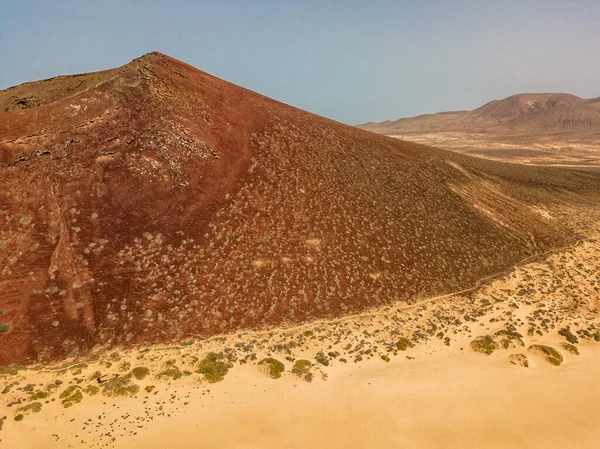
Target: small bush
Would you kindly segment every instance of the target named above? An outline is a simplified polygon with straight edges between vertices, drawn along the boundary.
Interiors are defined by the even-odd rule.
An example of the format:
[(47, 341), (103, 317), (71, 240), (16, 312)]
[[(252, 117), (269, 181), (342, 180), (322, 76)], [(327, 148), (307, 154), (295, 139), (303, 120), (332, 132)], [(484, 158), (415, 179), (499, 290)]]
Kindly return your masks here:
[(385, 355), (381, 355), (381, 359), (385, 361), (386, 362), (390, 362), (390, 360), (389, 356)]
[(401, 337), (396, 343), (396, 347), (398, 350), (405, 351), (409, 348), (411, 348), (414, 346), (412, 342), (408, 339), (404, 337)]
[(232, 363), (226, 361), (222, 353), (217, 353), (211, 352), (202, 360), (200, 362), (196, 371), (195, 372), (203, 375), (204, 380), (210, 383), (215, 383), (223, 380), (225, 375), (228, 373), (229, 369), (233, 367)]
[(315, 358), (316, 362), (320, 364), (325, 366), (329, 366), (329, 360), (327, 356), (325, 355), (323, 351), (319, 351), (315, 356)]
[(173, 380), (177, 380), (183, 376), (183, 374), (180, 369), (176, 366), (175, 366), (173, 361), (170, 361), (166, 363), (166, 369), (159, 373), (158, 373), (157, 377), (159, 378), (166, 377), (172, 378)]
[(60, 399), (62, 399), (62, 403), (65, 408), (71, 407), (73, 405), (80, 402), (83, 398), (83, 393), (82, 395), (81, 387), (77, 385), (73, 385), (66, 388), (59, 396)]
[(151, 393), (155, 388), (155, 386), (153, 385), (149, 385), (151, 386), (146, 386), (145, 389), (146, 392)]
[(482, 353), (487, 355), (491, 355), (494, 351), (494, 350), (498, 349), (498, 345), (491, 336), (485, 335), (487, 336), (481, 336), (474, 340), (470, 343), (471, 347), (475, 352)]
[(131, 363), (127, 361), (125, 361), (120, 364), (119, 369), (122, 372), (127, 372), (131, 367)]
[(560, 344), (561, 347), (572, 354), (577, 355), (579, 355), (579, 351), (577, 347), (575, 345), (568, 343), (564, 342)]
[(529, 367), (529, 363), (526, 355), (524, 354), (513, 354), (509, 356), (509, 360), (512, 364), (524, 367)]
[(284, 364), (276, 359), (271, 357), (269, 357), (260, 361), (257, 365), (267, 365), (269, 370), (269, 376), (274, 379), (280, 378), (285, 368)]
[(19, 421), (23, 420), (24, 416), (23, 414), (17, 414), (14, 418), (15, 421)]
[(135, 367), (132, 371), (133, 376), (138, 380), (142, 380), (148, 375), (150, 371), (149, 368), (145, 367), (146, 366), (142, 366), (140, 367)]
[(497, 332), (496, 331), (495, 336), (502, 337), (500, 342), (500, 346), (505, 349), (512, 347), (523, 346), (525, 345), (522, 339), (523, 335), (515, 331), (501, 330)]
[(11, 325), (11, 323), (3, 323), (1, 324), (0, 325), (0, 332), (5, 333), (3, 332), (7, 332), (10, 329)]
[(93, 396), (99, 393), (99, 387), (92, 385), (88, 385), (83, 391), (91, 396)]
[(578, 337), (574, 334), (571, 331), (569, 327), (567, 327), (560, 330), (559, 330), (558, 334), (564, 337), (569, 343), (573, 344), (577, 344), (579, 341)]
[(310, 371), (312, 364), (309, 360), (299, 360), (294, 363), (292, 370), (292, 374), (293, 373), (307, 382), (311, 382), (313, 379), (313, 375)]
[(139, 390), (139, 386), (134, 383), (131, 378), (133, 376), (129, 373), (128, 375), (122, 376), (106, 381), (103, 388), (102, 393), (103, 395), (112, 397), (117, 396), (131, 396), (136, 394)]
[(544, 345), (533, 345), (529, 347), (530, 352), (531, 351), (539, 352), (544, 355), (547, 361), (553, 365), (557, 366), (561, 365), (563, 361), (563, 357), (561, 353), (555, 349), (551, 347)]
[(30, 400), (34, 400), (33, 401), (40, 399), (44, 399), (48, 397), (50, 393), (40, 390), (39, 390), (30, 396)]
[(34, 402), (22, 407), (20, 407), (16, 410), (28, 413), (30, 412), (34, 413), (38, 413), (41, 411), (42, 405), (40, 402)]

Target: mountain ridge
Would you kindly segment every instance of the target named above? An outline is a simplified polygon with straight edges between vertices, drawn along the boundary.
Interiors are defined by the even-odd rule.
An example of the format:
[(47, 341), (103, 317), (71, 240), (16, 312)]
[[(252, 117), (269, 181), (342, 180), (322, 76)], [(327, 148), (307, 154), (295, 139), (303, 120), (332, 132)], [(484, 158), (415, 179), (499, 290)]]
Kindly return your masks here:
[(370, 122), (357, 125), (359, 128), (387, 134), (399, 133), (459, 131), (474, 132), (509, 132), (517, 134), (529, 133), (570, 132), (575, 127), (587, 130), (591, 130), (600, 124), (600, 109), (595, 106), (600, 98), (584, 99), (571, 94), (559, 93), (521, 93), (498, 100), (493, 100), (472, 110), (449, 111), (422, 115), (381, 122)]

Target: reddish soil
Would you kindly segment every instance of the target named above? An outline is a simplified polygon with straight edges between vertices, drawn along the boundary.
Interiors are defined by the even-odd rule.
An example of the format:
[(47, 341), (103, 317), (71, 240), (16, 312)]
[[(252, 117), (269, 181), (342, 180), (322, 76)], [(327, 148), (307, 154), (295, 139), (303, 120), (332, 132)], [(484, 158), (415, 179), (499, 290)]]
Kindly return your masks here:
[(597, 208), (600, 174), (513, 165), (478, 159), (369, 133), (287, 106), (219, 79), (160, 53), (151, 53), (117, 69), (25, 84), (0, 92), (0, 151), (0, 322), (11, 325), (0, 334), (0, 364), (41, 362), (87, 352), (95, 346), (131, 345), (211, 336), (235, 329), (339, 315), (397, 300), (408, 301), (461, 289), (528, 256), (576, 238), (585, 214)]

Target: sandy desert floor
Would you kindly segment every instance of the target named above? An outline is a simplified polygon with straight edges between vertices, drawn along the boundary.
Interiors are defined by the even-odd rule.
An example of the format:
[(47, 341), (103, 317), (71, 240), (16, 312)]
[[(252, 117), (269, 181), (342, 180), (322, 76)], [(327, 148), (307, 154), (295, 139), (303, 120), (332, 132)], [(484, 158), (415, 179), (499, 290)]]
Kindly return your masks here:
[(600, 168), (600, 144), (595, 137), (583, 137), (548, 135), (544, 136), (517, 136), (453, 131), (449, 132), (427, 133), (414, 133), (390, 136), (403, 140), (433, 146), (488, 159), (527, 165), (571, 167), (576, 168)]
[(358, 315), (294, 327), (251, 331), (165, 347), (158, 346), (113, 352), (99, 352), (90, 360), (74, 360), (56, 367), (13, 367), (0, 374), (0, 447), (13, 448), (216, 448), (301, 448), (308, 447), (351, 448), (591, 448), (600, 446), (600, 310), (600, 239), (592, 238), (529, 262), (468, 292), (427, 299), (416, 305), (397, 304)]

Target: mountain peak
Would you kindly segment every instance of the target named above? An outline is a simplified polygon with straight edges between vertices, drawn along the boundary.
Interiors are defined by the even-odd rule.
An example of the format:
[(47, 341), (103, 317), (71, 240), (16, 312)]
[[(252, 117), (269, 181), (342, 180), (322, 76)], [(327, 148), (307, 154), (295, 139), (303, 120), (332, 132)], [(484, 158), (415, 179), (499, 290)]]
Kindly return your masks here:
[(477, 279), (501, 271), (537, 250), (563, 243), (570, 223), (539, 214), (536, 208), (547, 203), (549, 209), (599, 190), (597, 180), (540, 168), (507, 166), (376, 135), (288, 106), (215, 77), (155, 51), (115, 69), (24, 84), (0, 92), (0, 210), (3, 216), (0, 259), (8, 261), (0, 276), (4, 328), (0, 364), (50, 360), (88, 351), (97, 344), (106, 347), (205, 337), (238, 329), (336, 316), (399, 300), (409, 302), (471, 286)]

